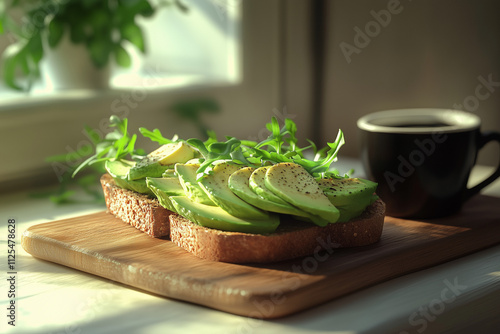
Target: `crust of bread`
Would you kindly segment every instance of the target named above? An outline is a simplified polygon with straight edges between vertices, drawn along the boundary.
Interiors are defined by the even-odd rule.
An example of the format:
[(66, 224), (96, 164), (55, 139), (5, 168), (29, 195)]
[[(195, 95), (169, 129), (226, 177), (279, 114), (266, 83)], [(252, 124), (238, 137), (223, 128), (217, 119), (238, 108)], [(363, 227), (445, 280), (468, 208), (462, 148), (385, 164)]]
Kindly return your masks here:
[(110, 175), (106, 174), (101, 177), (101, 182), (108, 211), (118, 218), (153, 237), (160, 238), (170, 238), (173, 243), (200, 258), (213, 261), (233, 263), (267, 263), (280, 261), (312, 255), (321, 251), (325, 250), (331, 253), (333, 249), (340, 248), (363, 246), (375, 243), (380, 239), (382, 233), (385, 215), (385, 205), (380, 199), (370, 206), (358, 217), (346, 223), (336, 223), (321, 227), (292, 219), (282, 220), (276, 232), (269, 234), (254, 234), (223, 231), (200, 226), (177, 214), (162, 207), (157, 199), (118, 187)]
[(385, 215), (385, 204), (380, 200), (378, 200), (364, 211), (362, 215), (346, 223), (335, 223), (322, 227), (294, 220), (282, 221), (277, 231), (271, 234), (255, 234), (221, 231), (197, 225), (177, 214), (170, 215), (171, 230), (170, 235), (171, 241), (188, 251), (201, 258), (213, 261), (235, 263), (264, 263), (275, 262), (312, 255), (324, 250), (330, 253), (337, 248), (342, 248), (363, 246), (375, 243), (380, 239), (382, 233)]
[(168, 238), (170, 234), (170, 226), (169, 217), (173, 212), (162, 207), (156, 198), (118, 187), (111, 176), (105, 173), (100, 179), (104, 194), (106, 205), (109, 212), (118, 218), (152, 237), (159, 238)]

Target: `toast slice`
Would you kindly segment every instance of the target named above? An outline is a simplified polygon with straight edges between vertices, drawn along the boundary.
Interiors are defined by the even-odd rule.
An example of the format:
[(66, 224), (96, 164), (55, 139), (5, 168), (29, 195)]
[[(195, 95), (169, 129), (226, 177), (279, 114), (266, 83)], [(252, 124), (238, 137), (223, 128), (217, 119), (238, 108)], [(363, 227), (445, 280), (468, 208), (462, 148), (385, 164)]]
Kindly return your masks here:
[(213, 261), (235, 263), (265, 263), (281, 261), (300, 257), (314, 255), (323, 250), (332, 253), (334, 249), (369, 245), (375, 243), (380, 239), (383, 228), (385, 213), (385, 205), (381, 200), (377, 200), (362, 213), (362, 215), (346, 223), (337, 223), (329, 224), (325, 227), (320, 227), (312, 224), (290, 219), (281, 222), (276, 232), (269, 234), (254, 234), (222, 231), (197, 225), (177, 214), (171, 214), (170, 219), (170, 238), (172, 242), (201, 258)]
[(173, 212), (162, 207), (156, 198), (118, 187), (112, 177), (108, 174), (104, 174), (100, 180), (103, 189), (106, 205), (109, 212), (126, 223), (133, 226), (152, 237), (159, 238), (168, 238), (170, 234), (170, 226), (169, 217)]
[(375, 243), (380, 239), (382, 233), (385, 215), (385, 204), (379, 199), (371, 205), (358, 217), (346, 223), (336, 223), (321, 227), (312, 224), (299, 221), (284, 216), (276, 232), (269, 234), (255, 234), (223, 231), (200, 226), (181, 216), (162, 207), (157, 199), (118, 187), (110, 175), (104, 174), (101, 181), (108, 211), (123, 221), (153, 237), (160, 238), (169, 238), (173, 243), (200, 258), (213, 261), (233, 263), (267, 263), (281, 261), (305, 256), (314, 255), (323, 250), (332, 253), (333, 249), (340, 248), (363, 246)]

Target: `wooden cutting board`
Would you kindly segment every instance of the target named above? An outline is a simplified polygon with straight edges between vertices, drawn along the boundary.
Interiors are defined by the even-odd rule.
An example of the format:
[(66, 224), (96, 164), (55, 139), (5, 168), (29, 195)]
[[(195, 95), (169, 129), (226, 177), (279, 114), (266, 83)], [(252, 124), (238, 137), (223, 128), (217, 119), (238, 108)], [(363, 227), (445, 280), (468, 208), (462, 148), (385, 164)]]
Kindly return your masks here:
[(312, 256), (289, 261), (265, 265), (240, 265), (212, 262), (197, 258), (166, 240), (154, 239), (104, 212), (41, 224), (30, 227), (23, 233), (22, 244), (25, 250), (34, 256), (103, 277), (159, 295), (202, 305), (234, 314), (265, 319), (281, 317), (300, 311), (378, 283), (460, 257), (496, 244), (500, 243), (500, 199), (486, 196), (476, 196), (464, 208), (460, 214), (444, 219), (424, 221), (413, 221), (387, 217), (381, 241), (374, 245), (352, 249), (334, 249)]

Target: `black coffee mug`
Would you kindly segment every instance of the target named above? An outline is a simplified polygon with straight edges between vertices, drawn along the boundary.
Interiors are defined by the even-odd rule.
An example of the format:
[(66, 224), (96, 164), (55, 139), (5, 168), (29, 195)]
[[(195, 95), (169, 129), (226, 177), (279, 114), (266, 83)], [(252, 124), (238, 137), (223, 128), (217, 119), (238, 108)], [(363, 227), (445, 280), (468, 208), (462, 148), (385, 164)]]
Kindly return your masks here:
[(481, 121), (477, 115), (457, 110), (435, 109), (404, 109), (376, 112), (360, 118), (357, 123), (360, 135), (361, 160), (368, 178), (378, 182), (377, 193), (386, 204), (387, 214), (394, 217), (417, 218), (435, 218), (450, 215), (459, 211), (463, 203), (500, 176), (500, 165), (493, 174), (472, 188), (467, 188), (470, 172), (476, 162), (478, 151), (487, 143), (491, 141), (500, 142), (500, 133), (495, 132), (481, 133), (480, 129)]

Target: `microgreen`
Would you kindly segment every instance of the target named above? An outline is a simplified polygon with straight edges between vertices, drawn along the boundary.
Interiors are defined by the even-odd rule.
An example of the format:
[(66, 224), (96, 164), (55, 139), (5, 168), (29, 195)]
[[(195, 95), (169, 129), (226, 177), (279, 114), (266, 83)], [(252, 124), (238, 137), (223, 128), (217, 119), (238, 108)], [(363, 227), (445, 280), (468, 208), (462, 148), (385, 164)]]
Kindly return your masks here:
[(155, 129), (151, 131), (143, 127), (140, 127), (139, 130), (144, 137), (148, 138), (152, 141), (156, 142), (160, 145), (168, 144), (170, 143), (177, 142), (179, 139), (177, 135), (176, 135), (171, 139), (165, 138), (161, 133), (159, 129)]
[[(328, 143), (324, 148), (318, 149), (312, 141), (308, 140), (309, 145), (302, 148), (298, 146), (297, 127), (295, 123), (290, 119), (286, 119), (283, 127), (280, 127), (278, 120), (274, 116), (270, 123), (266, 124), (266, 128), (270, 131), (270, 135), (264, 140), (258, 143), (251, 141), (242, 141), (232, 137), (228, 137), (226, 142), (221, 142), (213, 141), (208, 142), (204, 142), (198, 139), (188, 139), (187, 143), (197, 149), (202, 155), (204, 160), (201, 164), (198, 170), (198, 178), (202, 177), (207, 174), (212, 170), (212, 165), (223, 161), (231, 161), (238, 164), (256, 167), (267, 164), (274, 164), (284, 162), (291, 162), (299, 164), (303, 167), (312, 175), (317, 178), (330, 177), (339, 177), (338, 171), (330, 169), (332, 163), (336, 161), (339, 150), (345, 142), (343, 132), (339, 130), (336, 140), (332, 143)], [(315, 155), (313, 161), (304, 157), (304, 151), (311, 149)]]
[[(302, 148), (298, 146), (297, 127), (295, 123), (290, 119), (285, 119), (285, 125), (281, 129), (277, 120), (274, 116), (271, 121), (266, 126), (271, 133), (268, 138), (255, 145), (245, 147), (251, 158), (260, 160), (262, 164), (269, 163), (293, 162), (298, 164), (305, 168), (310, 174), (318, 178), (327, 177), (338, 177), (338, 172), (330, 169), (331, 164), (337, 160), (337, 156), (340, 148), (345, 143), (343, 133), (340, 129), (336, 140), (332, 143), (327, 143), (327, 146), (318, 150), (316, 145), (312, 141), (308, 140), (310, 145)], [(304, 152), (309, 149), (312, 149), (315, 156), (313, 160), (304, 158)]]
[(303, 158), (296, 161), (295, 162), (301, 165), (313, 176), (322, 178), (327, 177), (338, 177), (338, 172), (334, 170), (335, 171), (330, 171), (330, 167), (333, 162), (337, 161), (337, 156), (340, 149), (345, 143), (343, 131), (339, 130), (336, 140), (332, 143), (327, 143), (327, 147), (331, 148), (326, 152), (326, 157), (318, 159), (318, 154), (316, 154), (315, 160), (311, 160)]
[(93, 164), (114, 159), (123, 159), (129, 156), (135, 158), (144, 154), (143, 150), (136, 150), (135, 147), (137, 136), (136, 134), (130, 135), (128, 132), (128, 118), (121, 119), (114, 115), (110, 117), (110, 127), (115, 129), (111, 132), (106, 134), (105, 138), (95, 144), (95, 153), (89, 157), (76, 168), (73, 173), (73, 177), (82, 169)]
[(204, 159), (197, 171), (198, 175), (198, 179), (210, 173), (213, 165), (217, 163), (230, 161), (235, 163), (250, 166), (248, 165), (253, 165), (245, 155), (242, 148), (241, 141), (233, 137), (229, 137), (226, 142), (220, 142), (211, 140), (203, 142), (199, 139), (192, 138), (187, 140), (188, 144), (195, 148), (200, 152)]

